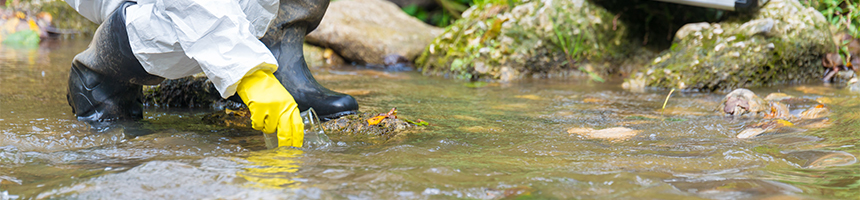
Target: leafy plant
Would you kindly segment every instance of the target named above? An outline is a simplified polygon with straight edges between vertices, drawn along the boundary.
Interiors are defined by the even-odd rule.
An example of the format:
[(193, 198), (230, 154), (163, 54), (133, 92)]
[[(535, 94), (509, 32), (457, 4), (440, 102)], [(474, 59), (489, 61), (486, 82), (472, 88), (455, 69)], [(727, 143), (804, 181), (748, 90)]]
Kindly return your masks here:
[[(577, 61), (585, 47), (583, 42), (582, 33), (577, 34), (576, 38), (568, 36), (568, 35), (563, 33), (559, 23), (555, 23), (555, 20), (551, 19), (550, 18), (550, 22), (553, 28), (554, 33), (557, 38), (557, 43), (556, 45), (560, 47), (565, 54), (567, 59), (566, 64), (572, 68), (575, 61)], [(606, 81), (596, 73), (585, 68), (581, 66), (577, 69), (589, 75), (592, 80), (600, 82)]]
[(409, 5), (402, 8), (404, 12), (425, 22), (432, 25), (443, 27), (450, 25), (455, 20), (460, 18), (461, 14), (473, 4), (472, 0), (435, 0), (440, 8), (433, 10), (427, 10), (417, 5)]
[(426, 10), (416, 5), (411, 5), (403, 7), (402, 10), (408, 14), (421, 20), (426, 22), (426, 23), (441, 27), (445, 27), (452, 24), (456, 20), (461, 18), (463, 12), (472, 6), (483, 6), (488, 4), (499, 5), (513, 5), (521, 0), (434, 0), (441, 7), (437, 10)]
[[(806, 6), (812, 7), (819, 11), (824, 15), (828, 22), (838, 30), (843, 30), (845, 31), (854, 38), (860, 38), (860, 3), (855, 0), (805, 0), (801, 2)], [(850, 58), (847, 46), (847, 41), (843, 41), (846, 43), (838, 44), (836, 51), (840, 53), (845, 58), (847, 63)]]

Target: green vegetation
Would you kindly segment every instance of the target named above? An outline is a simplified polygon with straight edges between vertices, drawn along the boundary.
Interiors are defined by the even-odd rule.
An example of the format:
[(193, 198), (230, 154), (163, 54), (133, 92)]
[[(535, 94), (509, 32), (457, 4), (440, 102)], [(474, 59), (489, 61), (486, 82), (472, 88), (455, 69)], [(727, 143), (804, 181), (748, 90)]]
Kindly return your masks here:
[(855, 0), (801, 0), (801, 3), (805, 6), (814, 8), (822, 13), (827, 20), (829, 22), (838, 30), (845, 30), (852, 36), (855, 38), (860, 38), (860, 3)]
[(409, 5), (402, 8), (402, 10), (408, 14), (421, 20), (429, 24), (441, 27), (445, 27), (451, 25), (456, 20), (460, 19), (463, 12), (474, 5), (481, 6), (489, 4), (500, 5), (513, 5), (520, 0), (434, 0), (440, 6), (435, 9), (424, 9), (417, 5)]
[[(551, 18), (549, 21), (552, 25), (556, 38), (551, 38), (554, 44), (558, 47), (565, 53), (567, 60), (564, 64), (569, 65), (570, 68), (574, 68), (574, 63), (580, 59), (581, 61), (580, 56), (585, 47), (582, 40), (582, 34), (575, 36), (571, 37), (566, 34), (562, 33), (563, 27), (561, 27), (559, 23), (555, 23)], [(582, 66), (577, 68), (583, 72), (589, 75), (592, 80), (600, 82), (606, 81), (594, 72)]]
[(429, 10), (422, 8), (417, 5), (409, 5), (402, 8), (404, 12), (425, 22), (432, 25), (443, 27), (450, 25), (454, 20), (459, 19), (463, 11), (464, 11), (475, 3), (471, 0), (435, 0), (440, 8)]
[[(834, 29), (838, 31), (843, 31), (855, 38), (860, 38), (860, 3), (855, 0), (801, 0), (801, 3), (806, 6), (812, 7), (821, 12)], [(847, 44), (850, 40), (845, 40), (843, 44), (838, 44), (835, 51), (842, 55), (846, 60), (843, 62), (848, 63), (848, 59), (850, 58)]]
[(632, 89), (649, 87), (656, 88), (706, 91), (725, 90), (742, 87), (754, 87), (790, 83), (800, 83), (817, 80), (823, 77), (824, 69), (821, 65), (821, 57), (835, 49), (829, 23), (816, 11), (802, 5), (797, 0), (770, 0), (760, 11), (753, 15), (738, 15), (730, 16), (718, 23), (707, 23), (689, 24), (682, 28), (669, 49), (665, 51), (648, 66), (629, 79), (627, 85)]
[(614, 23), (614, 15), (586, 0), (562, 1), (535, 1), (525, 2), (492, 0), (478, 3), (462, 14), (464, 18), (455, 22), (452, 26), (446, 27), (446, 32), (439, 36), (416, 61), (416, 65), (426, 74), (437, 74), (459, 79), (478, 80), (513, 80), (525, 77), (560, 77), (587, 76), (596, 81), (603, 80), (602, 76), (615, 71), (610, 62), (620, 60), (630, 60), (630, 55), (640, 50), (638, 43), (623, 42), (630, 33), (624, 24)]

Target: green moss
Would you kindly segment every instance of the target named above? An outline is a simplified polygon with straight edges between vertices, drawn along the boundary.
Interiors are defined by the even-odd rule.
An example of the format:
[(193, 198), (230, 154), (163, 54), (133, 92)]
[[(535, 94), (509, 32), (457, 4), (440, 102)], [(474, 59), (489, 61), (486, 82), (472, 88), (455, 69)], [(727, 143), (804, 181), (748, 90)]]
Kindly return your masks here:
[(832, 37), (827, 24), (821, 14), (814, 10), (804, 7), (794, 0), (774, 0), (769, 3), (750, 19), (744, 16), (733, 17), (723, 22), (703, 25), (699, 30), (691, 27), (688, 35), (678, 35), (671, 49), (662, 53), (671, 57), (660, 56), (638, 76), (632, 79), (644, 79), (646, 86), (661, 88), (673, 88), (708, 91), (810, 81), (822, 77), (824, 69), (820, 63), (821, 56), (833, 48)]
[[(462, 79), (495, 79), (510, 80), (529, 75), (544, 75), (578, 70), (581, 63), (607, 61), (607, 57), (628, 55), (629, 44), (621, 41), (627, 32), (624, 25), (612, 25), (613, 14), (584, 0), (573, 1), (540, 1), (518, 2), (511, 5), (490, 3), (474, 6), (464, 13), (464, 18), (457, 21), (432, 43), (416, 61), (417, 66), (426, 74), (444, 75)], [(564, 38), (581, 39), (581, 43), (577, 44), (578, 51), (568, 56), (564, 50), (571, 43)], [(597, 71), (604, 74), (611, 70), (598, 67)]]

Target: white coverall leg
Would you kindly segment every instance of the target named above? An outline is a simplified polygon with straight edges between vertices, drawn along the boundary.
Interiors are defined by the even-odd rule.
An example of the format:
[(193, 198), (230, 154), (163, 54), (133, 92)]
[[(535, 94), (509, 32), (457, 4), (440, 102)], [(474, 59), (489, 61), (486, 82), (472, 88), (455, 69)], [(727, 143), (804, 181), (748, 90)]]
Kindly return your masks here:
[(83, 121), (107, 121), (142, 118), (140, 87), (144, 84), (156, 84), (164, 78), (178, 78), (204, 72), (210, 77), (222, 97), (227, 97), (235, 93), (237, 83), (245, 75), (259, 69), (260, 64), (265, 62), (275, 65), (261, 65), (268, 70), (275, 71), (277, 62), (272, 54), (257, 38), (262, 37), (277, 12), (279, 2), (275, 0), (143, 0), (133, 4), (122, 0), (66, 0), (70, 5), (90, 20), (101, 24), (89, 48), (76, 56), (70, 74), (68, 99), (76, 116)]
[[(258, 38), (263, 36), (277, 9), (278, 2), (270, 0), (266, 1), (204, 0), (140, 0), (137, 5), (128, 7), (126, 21), (130, 44), (135, 55), (146, 70), (151, 74), (171, 79), (179, 78), (203, 72), (207, 75), (224, 98), (234, 95), (238, 81), (247, 74), (257, 70), (261, 63), (277, 64), (277, 62), (266, 46)], [(255, 20), (256, 24), (252, 24), (249, 18)], [(275, 72), (276, 69), (266, 69)]]

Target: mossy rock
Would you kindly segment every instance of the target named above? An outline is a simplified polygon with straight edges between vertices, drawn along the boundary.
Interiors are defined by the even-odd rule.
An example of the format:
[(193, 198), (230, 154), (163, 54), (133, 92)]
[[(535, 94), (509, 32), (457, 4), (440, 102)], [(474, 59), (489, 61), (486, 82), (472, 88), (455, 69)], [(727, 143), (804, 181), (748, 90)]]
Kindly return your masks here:
[(151, 86), (145, 86), (143, 90), (144, 96), (143, 104), (147, 106), (166, 107), (179, 107), (183, 108), (194, 107), (210, 107), (215, 103), (223, 100), (217, 90), (207, 77), (203, 76), (191, 76), (178, 79), (168, 79), (157, 85)]
[[(323, 128), (329, 136), (338, 141), (344, 140), (365, 142), (372, 143), (383, 143), (397, 139), (404, 138), (409, 131), (416, 130), (419, 126), (413, 124), (399, 118), (386, 118), (374, 125), (370, 125), (367, 120), (378, 115), (370, 113), (361, 113), (354, 115), (350, 115), (322, 123)], [(250, 113), (246, 107), (242, 107), (234, 110), (227, 109), (210, 113), (203, 116), (202, 121), (207, 124), (226, 128), (249, 129), (251, 126)]]
[(389, 141), (404, 138), (409, 131), (417, 129), (419, 127), (400, 118), (385, 118), (375, 125), (370, 125), (367, 120), (379, 115), (371, 113), (361, 113), (356, 115), (349, 115), (323, 123), (322, 125), (330, 137), (339, 138), (349, 137), (354, 140), (377, 143)]
[[(610, 57), (626, 56), (637, 50), (637, 45), (623, 41), (628, 31), (623, 23), (613, 23), (615, 15), (585, 0), (569, 0), (567, 1), (524, 1), (508, 5), (504, 3), (492, 3), (474, 6), (463, 13), (463, 18), (446, 28), (445, 32), (434, 40), (416, 61), (416, 65), (426, 74), (451, 76), (463, 79), (488, 79), (513, 80), (528, 76), (562, 76), (582, 74), (579, 68), (585, 63), (600, 63)], [(605, 65), (597, 65), (587, 70), (603, 74), (612, 70)]]
[(757, 12), (747, 16), (735, 16), (718, 23), (701, 23), (684, 25), (675, 35), (675, 41), (670, 49), (665, 51), (647, 67), (635, 76), (628, 80), (625, 86), (632, 89), (639, 89), (647, 87), (706, 91), (725, 90), (743, 87), (769, 86), (778, 84), (806, 82), (822, 78), (825, 70), (821, 64), (821, 59), (825, 53), (836, 50), (832, 38), (828, 23), (818, 11), (802, 6), (797, 0), (771, 0)]

